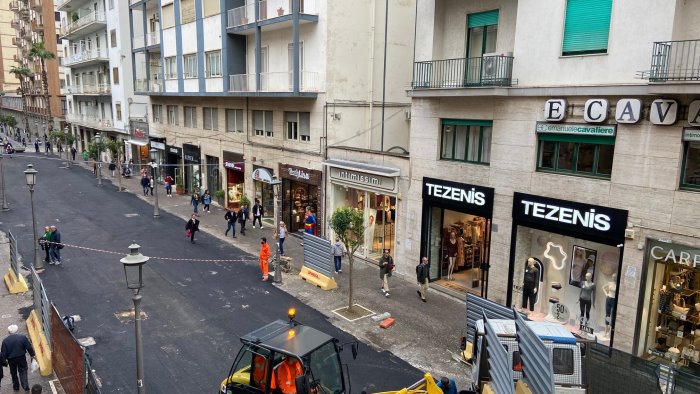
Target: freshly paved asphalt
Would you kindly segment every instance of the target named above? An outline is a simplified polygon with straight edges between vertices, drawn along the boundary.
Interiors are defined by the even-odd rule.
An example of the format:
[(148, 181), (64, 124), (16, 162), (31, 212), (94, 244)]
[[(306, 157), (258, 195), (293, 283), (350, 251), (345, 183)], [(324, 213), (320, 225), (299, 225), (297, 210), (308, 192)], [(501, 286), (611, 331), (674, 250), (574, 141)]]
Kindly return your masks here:
[[(60, 168), (62, 161), (27, 154), (4, 159), (6, 194), (11, 210), (3, 214), (2, 230), (11, 229), (18, 239), (20, 252), (28, 261), (34, 252), (29, 194), (22, 172), (31, 161), (39, 172), (35, 195), (37, 226), (56, 224), (65, 243), (113, 252), (107, 253), (66, 246), (63, 250), (63, 266), (49, 266), (42, 276), (49, 296), (62, 314), (81, 315), (75, 334), (78, 338), (92, 336), (97, 344), (88, 348), (105, 393), (134, 392), (135, 381), (134, 326), (130, 320), (119, 319), (116, 314), (132, 308), (131, 293), (126, 287), (123, 268), (119, 260), (128, 253), (128, 245), (133, 241), (140, 243), (142, 254), (154, 257), (146, 264), (142, 307), (148, 318), (143, 322), (145, 384), (150, 393), (214, 393), (227, 373), (239, 348), (239, 336), (276, 318), (284, 318), (288, 307), (296, 306), (299, 320), (346, 342), (354, 338), (330, 324), (325, 317), (288, 294), (260, 280), (257, 259), (218, 239), (203, 233), (197, 233), (197, 243), (193, 245), (185, 237), (183, 220), (162, 211), (159, 221), (152, 218), (153, 207), (130, 193), (120, 193), (108, 182), (98, 188), (90, 171)], [(410, 385), (421, 377), (421, 372), (388, 352), (378, 352), (363, 344), (355, 361), (346, 350), (343, 359), (349, 366), (353, 392), (390, 390)], [(238, 260), (217, 262), (193, 261), (198, 259)], [(187, 259), (183, 261), (160, 259), (156, 257)]]

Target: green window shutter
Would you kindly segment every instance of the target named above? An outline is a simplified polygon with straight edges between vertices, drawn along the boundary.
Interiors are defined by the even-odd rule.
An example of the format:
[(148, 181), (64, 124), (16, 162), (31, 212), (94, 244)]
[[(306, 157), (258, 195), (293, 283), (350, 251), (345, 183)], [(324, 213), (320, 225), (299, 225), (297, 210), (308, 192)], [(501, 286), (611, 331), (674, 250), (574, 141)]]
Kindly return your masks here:
[(608, 145), (615, 145), (615, 137), (594, 136), (586, 135), (564, 134), (546, 134), (538, 134), (538, 139), (541, 141), (571, 142), (589, 144)]
[(496, 25), (498, 24), (499, 14), (499, 10), (490, 10), (492, 11), (479, 12), (481, 13), (468, 14), (468, 28), (481, 27), (483, 26)]
[(442, 125), (469, 126), (478, 126), (491, 127), (494, 121), (486, 120), (474, 120), (452, 119), (442, 119)]
[(595, 53), (605, 53), (607, 52), (611, 13), (613, 0), (567, 0), (566, 14), (563, 43), (562, 54), (567, 55)]

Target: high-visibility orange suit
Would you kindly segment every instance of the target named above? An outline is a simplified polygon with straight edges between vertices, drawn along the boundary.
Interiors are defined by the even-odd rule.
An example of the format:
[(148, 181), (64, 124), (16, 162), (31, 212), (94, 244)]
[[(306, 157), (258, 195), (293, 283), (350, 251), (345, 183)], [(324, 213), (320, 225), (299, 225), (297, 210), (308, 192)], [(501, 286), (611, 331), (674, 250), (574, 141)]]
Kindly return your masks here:
[(295, 378), (303, 375), (303, 369), (301, 363), (295, 358), (291, 357), (287, 357), (274, 371), (277, 387), (285, 394), (296, 394)]
[(260, 267), (262, 272), (263, 280), (268, 280), (268, 261), (270, 257), (270, 248), (268, 242), (262, 242), (260, 249)]

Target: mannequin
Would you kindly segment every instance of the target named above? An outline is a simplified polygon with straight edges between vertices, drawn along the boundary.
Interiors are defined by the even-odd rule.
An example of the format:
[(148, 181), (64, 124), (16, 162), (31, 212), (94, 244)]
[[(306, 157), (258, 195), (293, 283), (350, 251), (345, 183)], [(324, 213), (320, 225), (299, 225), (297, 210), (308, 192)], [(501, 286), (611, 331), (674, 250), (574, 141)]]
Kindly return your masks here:
[(454, 230), (451, 230), (449, 239), (447, 241), (447, 254), (449, 263), (448, 267), (448, 271), (447, 280), (453, 280), (452, 276), (455, 265), (455, 260), (457, 256), (458, 247), (458, 243), (456, 233)]
[(521, 307), (526, 310), (529, 302), (529, 310), (534, 312), (534, 306), (538, 289), (539, 275), (539, 271), (535, 263), (535, 259), (531, 257), (527, 261), (527, 265), (525, 270), (523, 284), (523, 295)]
[(612, 280), (603, 286), (603, 290), (606, 296), (605, 311), (605, 326), (606, 324), (604, 337), (610, 337), (610, 327), (611, 317), (614, 311), (615, 303), (615, 299), (617, 286), (616, 282), (617, 274), (612, 274)]
[(581, 321), (584, 322), (584, 316), (586, 323), (590, 318), (590, 310), (594, 301), (595, 291), (596, 286), (592, 281), (592, 273), (586, 273), (585, 278), (581, 285), (579, 300), (581, 316)]

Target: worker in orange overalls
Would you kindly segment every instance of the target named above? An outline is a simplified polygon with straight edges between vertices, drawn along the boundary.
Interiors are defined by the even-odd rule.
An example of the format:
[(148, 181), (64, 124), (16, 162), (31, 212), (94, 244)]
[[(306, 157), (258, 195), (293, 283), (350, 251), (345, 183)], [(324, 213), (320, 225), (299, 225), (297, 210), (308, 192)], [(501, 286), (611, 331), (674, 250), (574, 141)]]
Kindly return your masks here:
[(277, 366), (274, 372), (277, 386), (283, 394), (296, 394), (296, 388), (295, 381), (296, 377), (303, 375), (303, 369), (299, 360), (293, 357), (287, 356), (285, 360)]
[(268, 261), (270, 257), (270, 248), (265, 237), (261, 237), (260, 258), (260, 266), (262, 273), (262, 280), (267, 282), (268, 278)]

